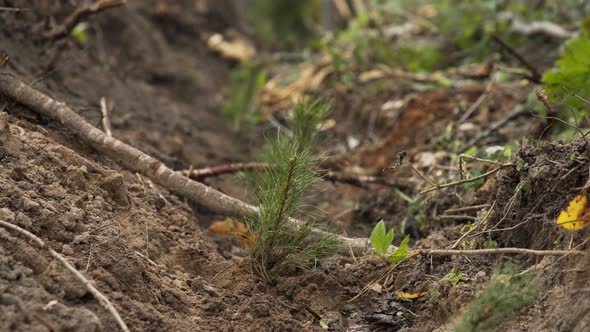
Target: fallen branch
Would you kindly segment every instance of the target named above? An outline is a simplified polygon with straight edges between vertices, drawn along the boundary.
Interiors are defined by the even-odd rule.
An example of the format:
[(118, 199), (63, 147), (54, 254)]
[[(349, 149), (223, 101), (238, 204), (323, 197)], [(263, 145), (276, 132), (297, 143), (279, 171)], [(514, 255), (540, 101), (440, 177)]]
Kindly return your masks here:
[(520, 254), (536, 256), (553, 256), (576, 255), (581, 255), (586, 253), (584, 251), (570, 250), (535, 250), (523, 248), (495, 248), (493, 249), (460, 250), (447, 250), (423, 249), (413, 250), (412, 252), (416, 254), (423, 255), (448, 256), (460, 255), (465, 256), (489, 255), (496, 254)]
[(571, 32), (556, 24), (551, 22), (543, 21), (524, 22), (514, 19), (510, 28), (510, 32), (520, 34), (527, 36), (538, 35), (548, 36), (556, 39), (565, 40), (573, 37), (576, 33)]
[[(76, 113), (64, 103), (57, 101), (35, 89), (8, 73), (0, 73), (0, 93), (28, 107), (39, 115), (45, 116), (60, 123), (93, 148), (114, 160), (130, 170), (144, 175), (154, 182), (219, 214), (241, 218), (253, 216), (259, 213), (259, 208), (246, 203), (196, 181), (192, 181), (181, 173), (173, 171), (158, 160), (127, 144), (107, 135), (89, 123)], [(367, 238), (350, 238), (339, 235), (334, 235), (340, 244), (338, 251), (347, 255), (351, 249), (358, 254), (365, 252), (367, 247)], [(287, 222), (293, 227), (299, 227), (305, 224), (304, 222), (290, 217)], [(329, 233), (315, 228), (310, 236), (325, 237)]]
[(62, 256), (51, 248), (41, 239), (32, 233), (13, 224), (0, 220), (0, 226), (13, 230), (26, 237), (36, 243), (40, 248), (45, 249), (56, 259), (81, 282), (85, 285), (86, 288), (95, 298), (114, 318), (123, 331), (130, 331), (115, 308), (106, 296), (104, 295), (85, 277)]
[(67, 36), (80, 21), (90, 16), (98, 13), (107, 9), (117, 7), (126, 4), (127, 0), (100, 0), (77, 9), (70, 15), (66, 18), (62, 24), (57, 26), (45, 34), (44, 35), (45, 39), (55, 40)]

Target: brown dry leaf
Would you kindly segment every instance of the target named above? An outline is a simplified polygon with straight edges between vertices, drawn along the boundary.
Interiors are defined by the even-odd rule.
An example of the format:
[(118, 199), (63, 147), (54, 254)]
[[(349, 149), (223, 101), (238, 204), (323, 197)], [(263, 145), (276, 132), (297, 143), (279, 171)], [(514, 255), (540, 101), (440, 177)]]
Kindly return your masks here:
[(226, 59), (235, 61), (240, 62), (245, 62), (249, 60), (254, 56), (256, 52), (253, 46), (249, 44), (246, 40), (241, 39), (237, 39), (232, 41), (228, 41), (224, 39), (223, 35), (219, 34), (213, 34), (208, 40), (208, 46), (215, 51), (221, 54)]
[(222, 221), (214, 221), (208, 229), (209, 233), (225, 236), (231, 237), (235, 237), (244, 247), (248, 247), (252, 243), (255, 241), (255, 236), (249, 232), (245, 224), (232, 218), (229, 217)]
[(295, 103), (301, 100), (305, 93), (318, 90), (327, 76), (333, 72), (332, 67), (325, 64), (304, 63), (297, 66), (295, 71), (291, 69), (276, 75), (266, 83), (265, 87), (257, 95), (257, 103), (267, 109), (277, 110), (278, 109), (289, 109)]
[(560, 214), (557, 219), (557, 224), (562, 227), (569, 230), (579, 230), (590, 226), (590, 211), (587, 210), (588, 200), (586, 190), (582, 194), (575, 196), (569, 204), (566, 210), (562, 210)]
[(396, 296), (396, 300), (404, 299), (405, 300), (415, 300), (427, 294), (429, 292), (411, 293), (399, 291)]

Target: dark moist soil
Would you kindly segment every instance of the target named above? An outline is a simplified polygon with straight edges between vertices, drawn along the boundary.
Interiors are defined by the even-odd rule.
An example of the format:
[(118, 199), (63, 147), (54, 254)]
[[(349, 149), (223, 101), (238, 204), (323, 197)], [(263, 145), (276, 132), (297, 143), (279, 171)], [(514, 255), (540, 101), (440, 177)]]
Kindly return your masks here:
[[(314, 271), (290, 271), (268, 284), (256, 280), (242, 251), (226, 240), (213, 239), (202, 231), (213, 220), (224, 219), (151, 183), (147, 178), (130, 172), (81, 143), (57, 123), (49, 122), (10, 100), (0, 99), (0, 159), (0, 218), (35, 233), (69, 261), (111, 299), (132, 331), (322, 331), (316, 314), (335, 331), (451, 331), (454, 321), (487, 283), (496, 264), (511, 261), (524, 267), (541, 267), (535, 278), (542, 287), (536, 302), (517, 313), (501, 330), (516, 331), (586, 331), (590, 326), (587, 261), (574, 259), (487, 256), (475, 257), (417, 257), (395, 268), (377, 257), (334, 257), (318, 262)], [(207, 49), (206, 40), (212, 33), (223, 33), (239, 25), (228, 1), (185, 1), (131, 1), (127, 7), (109, 10), (88, 19), (89, 41), (83, 46), (68, 38), (51, 44), (38, 37), (74, 10), (69, 1), (30, 3), (31, 12), (0, 12), (0, 52), (10, 57), (2, 71), (8, 71), (75, 109), (80, 114), (100, 128), (99, 98), (104, 97), (114, 105), (111, 115), (114, 136), (179, 169), (255, 159), (258, 144), (229, 129), (219, 115), (231, 65)], [(516, 154), (524, 161), (524, 168), (504, 170), (467, 204), (497, 202), (488, 224), (512, 230), (486, 233), (473, 239), (473, 246), (491, 240), (499, 246), (514, 246), (538, 249), (564, 249), (580, 243), (588, 232), (568, 233), (554, 226), (555, 217), (586, 181), (588, 153), (582, 142), (528, 146)], [(447, 125), (486, 88), (477, 84), (458, 91), (430, 91), (407, 96), (403, 87), (392, 87), (376, 96), (362, 89), (352, 94), (335, 89), (327, 93), (337, 100), (334, 116), (338, 124), (332, 135), (337, 142), (352, 134), (370, 142), (327, 161), (336, 170), (364, 170), (373, 174), (397, 159), (397, 152), (407, 149), (410, 157), (425, 151), (435, 151)], [(14, 233), (0, 227), (0, 331), (117, 331), (116, 323), (77, 280), (45, 252)], [(324, 213), (321, 219), (352, 235), (366, 236), (380, 217), (396, 228), (402, 218), (410, 218), (406, 231), (412, 235), (414, 248), (447, 248), (461, 236), (462, 223), (431, 223), (426, 228), (418, 225), (408, 203), (391, 189), (377, 186), (362, 189), (342, 184), (323, 183), (316, 208)], [(473, 116), (476, 131), (501, 118), (529, 91), (503, 88), (490, 95), (491, 107)], [(520, 118), (485, 140), (490, 144), (539, 130)], [(435, 195), (422, 207), (428, 219), (461, 202), (445, 191)], [(400, 191), (413, 196), (418, 188), (407, 168), (388, 175)], [(209, 180), (209, 184), (234, 196), (245, 197), (241, 184), (229, 178)], [(389, 100), (404, 99), (403, 113), (383, 111), (373, 121), (368, 114)], [(415, 301), (395, 299), (398, 291), (415, 293), (429, 291), (429, 295)], [(455, 285), (443, 277), (454, 270), (464, 275)], [(368, 138), (367, 127), (372, 120), (377, 137)], [(352, 298), (374, 281), (370, 290), (351, 302)], [(14, 6), (14, 1), (0, 1), (0, 6)]]

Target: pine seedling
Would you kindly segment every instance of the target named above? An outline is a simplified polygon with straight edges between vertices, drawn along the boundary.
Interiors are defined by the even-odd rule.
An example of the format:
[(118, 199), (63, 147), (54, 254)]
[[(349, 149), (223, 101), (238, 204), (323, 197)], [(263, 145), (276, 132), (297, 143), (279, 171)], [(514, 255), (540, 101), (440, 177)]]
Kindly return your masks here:
[(298, 212), (310, 189), (314, 188), (319, 178), (315, 169), (319, 159), (313, 155), (313, 147), (317, 140), (317, 127), (325, 118), (328, 105), (321, 101), (302, 103), (295, 105), (291, 125), (294, 137), (290, 138), (280, 136), (268, 141), (268, 149), (263, 159), (273, 167), (253, 175), (250, 181), (254, 188), (254, 196), (260, 208), (259, 215), (247, 221), (250, 232), (256, 235), (256, 239), (249, 248), (249, 252), (255, 272), (264, 279), (271, 280), (271, 273), (276, 273), (290, 267), (300, 267), (305, 268), (311, 266), (316, 258), (329, 254), (335, 246), (335, 240), (331, 237), (308, 239), (313, 226), (313, 222), (298, 226), (288, 225), (288, 218)]

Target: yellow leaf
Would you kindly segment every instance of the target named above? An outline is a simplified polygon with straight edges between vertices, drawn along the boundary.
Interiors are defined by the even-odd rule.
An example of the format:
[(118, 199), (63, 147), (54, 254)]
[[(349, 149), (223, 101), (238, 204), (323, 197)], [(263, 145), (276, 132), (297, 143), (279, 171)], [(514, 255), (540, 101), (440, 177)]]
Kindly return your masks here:
[(557, 224), (562, 227), (569, 230), (579, 230), (584, 228), (590, 226), (590, 211), (587, 211), (588, 200), (586, 192), (585, 190), (582, 194), (575, 196), (573, 200), (569, 204), (566, 210), (562, 210), (560, 214), (557, 219)]
[(427, 294), (427, 292), (413, 293), (409, 293), (400, 291), (397, 293), (396, 300), (404, 299), (405, 300), (414, 300), (419, 298)]

